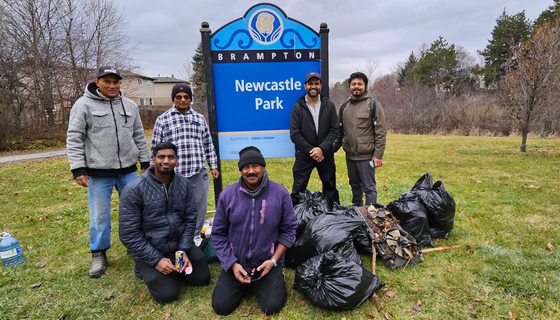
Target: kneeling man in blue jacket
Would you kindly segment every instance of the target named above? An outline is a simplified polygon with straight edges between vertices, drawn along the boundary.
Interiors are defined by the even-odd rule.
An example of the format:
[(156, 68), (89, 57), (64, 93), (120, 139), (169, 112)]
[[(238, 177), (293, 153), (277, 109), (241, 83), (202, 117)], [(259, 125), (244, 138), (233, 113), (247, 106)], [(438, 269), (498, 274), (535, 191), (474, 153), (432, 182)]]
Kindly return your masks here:
[[(177, 147), (171, 142), (161, 142), (152, 149), (152, 165), (149, 169), (126, 186), (120, 199), (119, 216), (119, 239), (131, 254), (135, 263), (134, 270), (135, 275), (144, 281), (154, 300), (161, 304), (174, 301), (179, 297), (181, 281), (196, 286), (208, 285), (210, 281), (210, 274), (205, 254), (192, 243), (196, 224), (197, 214), (191, 186), (188, 180), (181, 175), (175, 174), (174, 169), (177, 163)], [(174, 263), (176, 251), (183, 251), (183, 262), (188, 271), (177, 270)]]

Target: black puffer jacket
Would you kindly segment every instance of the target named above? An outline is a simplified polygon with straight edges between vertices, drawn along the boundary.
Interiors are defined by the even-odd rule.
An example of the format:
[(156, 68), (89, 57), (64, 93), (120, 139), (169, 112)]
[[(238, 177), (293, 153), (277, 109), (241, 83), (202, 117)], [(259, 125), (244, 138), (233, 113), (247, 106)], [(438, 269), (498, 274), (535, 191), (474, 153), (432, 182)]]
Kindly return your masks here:
[(306, 104), (305, 95), (296, 102), (292, 108), (290, 122), (290, 136), (292, 141), (295, 145), (295, 157), (299, 159), (310, 160), (309, 152), (315, 147), (320, 147), (325, 158), (331, 158), (334, 156), (333, 143), (338, 135), (338, 120), (334, 104), (326, 97), (321, 97), (321, 105), (319, 115), (319, 123), (318, 134), (315, 128), (313, 117)]
[(193, 245), (193, 239), (196, 222), (196, 211), (190, 182), (182, 176), (175, 173), (168, 188), (153, 175), (154, 168), (152, 167), (125, 187), (120, 198), (119, 217), (119, 237), (124, 246), (131, 252), (134, 261), (142, 260), (149, 265), (154, 266), (165, 256), (170, 257), (176, 250), (183, 250), (189, 252)]

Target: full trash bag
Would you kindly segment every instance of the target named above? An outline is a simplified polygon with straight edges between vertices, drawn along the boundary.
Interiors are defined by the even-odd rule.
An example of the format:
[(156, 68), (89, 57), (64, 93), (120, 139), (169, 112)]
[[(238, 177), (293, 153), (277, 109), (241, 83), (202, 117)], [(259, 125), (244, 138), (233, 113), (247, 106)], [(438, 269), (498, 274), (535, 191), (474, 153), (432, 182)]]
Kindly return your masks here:
[(306, 226), (308, 222), (317, 216), (325, 213), (331, 210), (328, 199), (325, 195), (320, 192), (311, 192), (306, 190), (301, 192), (300, 191), (301, 200), (294, 208), (296, 219), (298, 222), (298, 227), (296, 231), (296, 239), (302, 233)]
[(335, 213), (325, 213), (314, 218), (307, 224), (305, 230), (286, 254), (285, 265), (291, 268), (295, 268), (311, 257), (333, 250), (338, 252), (349, 260), (355, 261), (361, 265), (361, 260), (354, 246), (354, 240), (367, 226), (364, 220)]
[(368, 226), (367, 222), (365, 221), (363, 216), (359, 210), (357, 206), (344, 206), (339, 204), (335, 204), (332, 211), (329, 213), (343, 215), (354, 219), (363, 221), (365, 223), (360, 224), (360, 228), (356, 228), (354, 235), (353, 243), (358, 252), (368, 254), (372, 254), (372, 242), (375, 237), (372, 230)]
[(416, 194), (409, 192), (405, 192), (398, 199), (391, 202), (386, 206), (400, 222), (400, 226), (410, 234), (417, 241), (418, 245), (425, 247), (435, 247), (430, 231), (430, 228), (427, 211), (421, 199)]
[(303, 294), (314, 306), (325, 309), (338, 311), (351, 310), (358, 307), (370, 297), (377, 290), (384, 286), (380, 280), (368, 270), (356, 262), (347, 260), (339, 254), (331, 251), (326, 253), (316, 256), (308, 260), (296, 269), (293, 288)]
[(449, 232), (453, 229), (456, 206), (455, 202), (451, 194), (445, 190), (442, 182), (438, 181), (432, 185), (432, 176), (428, 173), (426, 173), (416, 182), (411, 191), (419, 196), (427, 210), (431, 236), (433, 237), (444, 238), (449, 238)]

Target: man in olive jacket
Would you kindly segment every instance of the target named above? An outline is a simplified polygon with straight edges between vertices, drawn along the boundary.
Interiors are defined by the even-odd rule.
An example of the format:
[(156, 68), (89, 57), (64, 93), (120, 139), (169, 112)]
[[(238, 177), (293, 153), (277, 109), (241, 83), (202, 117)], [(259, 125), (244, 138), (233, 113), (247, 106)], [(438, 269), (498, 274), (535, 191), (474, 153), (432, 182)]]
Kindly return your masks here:
[(363, 194), (365, 194), (366, 205), (377, 204), (377, 192), (375, 176), (375, 170), (383, 165), (382, 159), (385, 149), (387, 131), (385, 117), (382, 105), (375, 100), (375, 115), (371, 115), (372, 95), (367, 91), (368, 81), (367, 76), (360, 72), (354, 72), (349, 79), (349, 84), (351, 96), (343, 110), (339, 115), (339, 136), (334, 144), (335, 152), (342, 146), (346, 154), (346, 159), (349, 181), (352, 191), (352, 205), (360, 206), (364, 205)]

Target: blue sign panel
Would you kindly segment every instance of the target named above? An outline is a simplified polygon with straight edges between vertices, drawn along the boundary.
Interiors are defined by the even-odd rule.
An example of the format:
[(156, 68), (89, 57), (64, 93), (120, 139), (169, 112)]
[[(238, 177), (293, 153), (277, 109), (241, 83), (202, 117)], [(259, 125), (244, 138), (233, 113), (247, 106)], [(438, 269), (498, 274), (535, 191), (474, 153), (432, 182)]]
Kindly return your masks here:
[(320, 72), (320, 35), (307, 26), (286, 16), (281, 9), (271, 4), (258, 4), (249, 9), (243, 17), (224, 26), (214, 33), (211, 38), (211, 46), (220, 159), (238, 159), (237, 151), (252, 144), (260, 149), (265, 157), (285, 157), (294, 155), (294, 146), (289, 137), (289, 127), (291, 108), (299, 98), (305, 94), (304, 77), (310, 71)]

